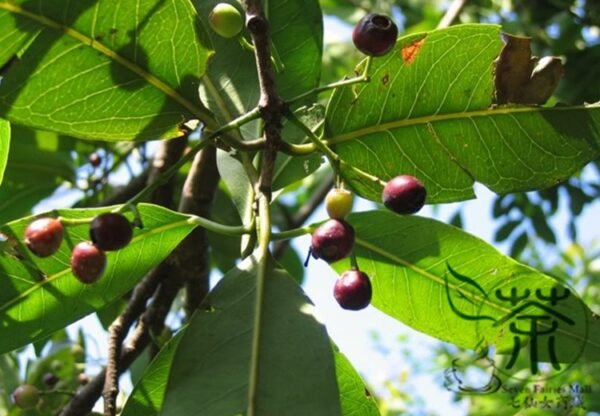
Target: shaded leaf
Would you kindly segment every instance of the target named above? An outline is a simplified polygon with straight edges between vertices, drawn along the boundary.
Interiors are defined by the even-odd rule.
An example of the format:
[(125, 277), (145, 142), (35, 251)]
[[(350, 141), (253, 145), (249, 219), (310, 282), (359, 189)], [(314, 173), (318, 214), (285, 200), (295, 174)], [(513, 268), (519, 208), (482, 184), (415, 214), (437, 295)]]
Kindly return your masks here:
[[(279, 93), (285, 98), (290, 98), (305, 92), (317, 86), (320, 78), (322, 46), (322, 17), (318, 0), (296, 1), (283, 0), (265, 2), (265, 13), (269, 21), (271, 35), (274, 48), (284, 67), (283, 71), (275, 74)], [(255, 58), (253, 53), (241, 47), (235, 39), (224, 39), (209, 30), (209, 34), (216, 53), (200, 86), (201, 99), (217, 117), (220, 122), (226, 122), (247, 111), (258, 104), (259, 94)], [(192, 0), (200, 18), (206, 19), (214, 6), (220, 0)], [(249, 138), (257, 138), (257, 124), (251, 123), (242, 128), (243, 136)], [(243, 36), (249, 37), (244, 29)]]
[[(160, 0), (143, 0), (116, 4), (109, 0), (59, 1), (15, 0), (0, 2), (0, 38), (28, 39), (37, 35), (20, 60), (6, 75), (0, 86), (0, 115), (15, 123), (58, 132), (85, 139), (122, 140), (169, 138), (182, 135), (177, 126), (193, 116), (207, 122), (211, 116), (199, 101), (195, 86), (205, 70), (211, 52), (204, 29), (189, 1), (167, 2)], [(10, 52), (15, 52), (24, 42), (20, 40), (11, 43)]]
[[(192, 318), (177, 350), (169, 379), (162, 415), (201, 414), (208, 416), (228, 416), (245, 413), (248, 403), (248, 386), (253, 333), (257, 328), (253, 327), (258, 264), (252, 255), (237, 268), (227, 273), (209, 295), (204, 305)], [(256, 415), (297, 415), (332, 416), (340, 414), (339, 397), (331, 346), (324, 327), (315, 319), (314, 308), (296, 283), (283, 271), (269, 267), (264, 286), (259, 345), (257, 390), (254, 403)]]
[(0, 224), (29, 214), (32, 208), (45, 198), (51, 195), (62, 183), (74, 183), (75, 169), (71, 155), (72, 151), (77, 149), (75, 140), (69, 137), (60, 137), (56, 134), (42, 131), (36, 131), (18, 126), (13, 126), (11, 135), (15, 138), (12, 142), (5, 174), (4, 182), (0, 187)]
[[(30, 253), (22, 242), (23, 230), (32, 219), (26, 218), (8, 224), (0, 228), (12, 248), (0, 251), (0, 331), (12, 334), (0, 338), (0, 352), (8, 351), (45, 337), (86, 315), (104, 307), (127, 292), (149, 271), (164, 259), (195, 226), (188, 221), (189, 217), (160, 207), (142, 203), (138, 207), (145, 228), (135, 230), (134, 238), (128, 246), (120, 250), (107, 253), (107, 267), (102, 278), (95, 284), (83, 285), (70, 272), (70, 255), (72, 247), (80, 241), (89, 239), (89, 225), (85, 224), (65, 227), (65, 238), (59, 251), (50, 258), (37, 258)], [(90, 219), (109, 208), (97, 209), (62, 210), (56, 211), (61, 217), (76, 219)]]
[(328, 105), (325, 130), (327, 139), (347, 165), (342, 165), (342, 174), (358, 194), (374, 201), (379, 201), (382, 185), (357, 175), (347, 167), (351, 165), (385, 181), (399, 174), (411, 174), (422, 180), (428, 190), (428, 203), (448, 202), (474, 198), (473, 183), (477, 180), (498, 194), (544, 188), (560, 182), (600, 155), (600, 105), (548, 108), (519, 106), (492, 108), (494, 62), (501, 49), (499, 27), (490, 25), (459, 25), (448, 28), (401, 38), (392, 53), (372, 61), (369, 83), (344, 87), (335, 91)]
[(184, 327), (160, 350), (158, 354), (146, 369), (140, 381), (136, 384), (123, 409), (121, 416), (157, 415), (162, 406), (168, 378), (171, 370), (173, 359), (186, 328)]
[(524, 230), (517, 236), (513, 242), (511, 247), (510, 252), (511, 257), (518, 258), (523, 251), (526, 247), (529, 241), (529, 239), (526, 231)]
[(522, 222), (521, 220), (508, 220), (499, 228), (497, 230), (494, 236), (494, 241), (500, 242), (506, 240), (513, 232)]
[(340, 352), (336, 346), (333, 346), (336, 366), (336, 371), (340, 393), (340, 398), (343, 416), (379, 416), (380, 414), (376, 402), (371, 394), (366, 387), (363, 381), (358, 373), (344, 354)]

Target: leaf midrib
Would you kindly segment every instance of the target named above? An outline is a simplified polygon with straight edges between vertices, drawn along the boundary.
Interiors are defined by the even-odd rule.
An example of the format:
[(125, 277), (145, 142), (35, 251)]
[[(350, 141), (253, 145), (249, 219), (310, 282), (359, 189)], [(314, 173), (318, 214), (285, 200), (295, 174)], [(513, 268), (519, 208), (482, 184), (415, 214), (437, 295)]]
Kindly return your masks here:
[[(445, 286), (447, 283), (449, 288), (463, 295), (468, 295), (472, 298), (506, 314), (512, 310), (507, 308), (471, 292), (462, 289), (455, 284), (448, 282), (441, 278), (421, 268), (414, 264), (403, 259), (384, 249), (358, 237), (355, 237), (355, 244), (372, 251), (396, 263), (404, 266), (440, 285)], [(589, 344), (600, 349), (600, 344), (594, 342), (590, 339), (585, 339), (564, 329), (560, 326), (556, 331), (564, 334), (585, 344)], [(548, 325), (543, 322), (539, 322), (542, 327)]]
[(65, 26), (45, 16), (35, 13), (9, 1), (0, 1), (0, 8), (12, 13), (21, 15), (33, 20), (42, 25), (55, 30), (61, 31), (68, 36), (101, 53), (110, 59), (120, 64), (133, 72), (149, 84), (153, 86), (172, 99), (208, 126), (216, 129), (216, 124), (210, 112), (206, 109), (195, 105), (162, 80), (148, 72), (133, 62), (120, 55), (102, 43), (70, 27)]
[(466, 119), (480, 117), (486, 117), (498, 115), (511, 115), (517, 113), (531, 113), (554, 112), (577, 111), (600, 108), (600, 102), (594, 104), (577, 106), (561, 107), (533, 107), (529, 106), (519, 107), (502, 107), (498, 108), (441, 114), (405, 119), (396, 120), (350, 131), (326, 138), (327, 143), (331, 145), (349, 141), (367, 135), (400, 128), (405, 127), (410, 127), (418, 125), (424, 125), (442, 121)]
[[(35, 284), (12, 299), (8, 300), (5, 304), (0, 305), (0, 313), (4, 312), (12, 306), (28, 296), (35, 291), (54, 281), (63, 276), (67, 275), (71, 272), (69, 267), (65, 269), (47, 277), (43, 280)], [(133, 238), (129, 245), (134, 245), (137, 241), (144, 240), (153, 235), (168, 231), (186, 225), (191, 225), (194, 229), (197, 225), (188, 218), (186, 219), (164, 225), (153, 229), (143, 234)]]

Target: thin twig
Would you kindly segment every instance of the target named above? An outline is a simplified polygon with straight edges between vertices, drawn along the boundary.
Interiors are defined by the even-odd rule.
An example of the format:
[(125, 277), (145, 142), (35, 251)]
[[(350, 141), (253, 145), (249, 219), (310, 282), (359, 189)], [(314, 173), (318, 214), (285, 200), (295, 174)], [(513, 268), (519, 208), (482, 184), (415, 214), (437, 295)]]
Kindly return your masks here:
[(437, 27), (439, 29), (448, 27), (453, 24), (460, 14), (466, 5), (468, 0), (454, 0), (451, 4), (442, 18), (439, 23)]

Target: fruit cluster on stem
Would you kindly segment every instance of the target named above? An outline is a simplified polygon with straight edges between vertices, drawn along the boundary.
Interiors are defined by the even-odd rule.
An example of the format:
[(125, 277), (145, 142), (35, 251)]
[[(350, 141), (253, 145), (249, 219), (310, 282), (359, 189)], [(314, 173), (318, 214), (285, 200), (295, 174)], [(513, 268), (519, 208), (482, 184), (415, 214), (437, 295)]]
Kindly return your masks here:
[[(133, 228), (131, 223), (124, 215), (117, 213), (104, 213), (95, 217), (90, 224), (90, 236), (91, 242), (87, 241), (80, 242), (73, 247), (70, 260), (71, 270), (75, 277), (83, 283), (88, 284), (94, 283), (101, 277), (105, 270), (107, 261), (105, 251), (118, 250), (125, 247), (131, 241), (133, 234)], [(57, 252), (63, 240), (64, 230), (62, 222), (58, 219), (45, 217), (35, 220), (27, 226), (24, 235), (25, 244), (33, 254), (39, 257), (49, 257)]]

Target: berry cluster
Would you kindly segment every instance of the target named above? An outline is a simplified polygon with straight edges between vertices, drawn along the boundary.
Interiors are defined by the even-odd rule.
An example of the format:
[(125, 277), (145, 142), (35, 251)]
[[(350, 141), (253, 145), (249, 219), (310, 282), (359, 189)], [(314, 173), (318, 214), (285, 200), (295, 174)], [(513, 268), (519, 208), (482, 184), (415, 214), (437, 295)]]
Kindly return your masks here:
[[(96, 282), (104, 272), (106, 265), (106, 256), (105, 251), (111, 251), (118, 250), (124, 247), (131, 241), (133, 234), (133, 227), (127, 218), (118, 213), (104, 213), (95, 217), (90, 224), (90, 236), (91, 242), (86, 241), (78, 243), (72, 250), (70, 263), (73, 274), (83, 283), (88, 284)], [(40, 218), (29, 224), (25, 231), (25, 244), (34, 254), (40, 257), (48, 257), (54, 254), (59, 248), (63, 239), (64, 231), (61, 220), (52, 218)]]
[[(347, 257), (351, 255), (354, 245), (355, 233), (353, 227), (343, 218), (351, 212), (353, 199), (352, 193), (346, 190), (337, 188), (331, 190), (325, 198), (325, 203), (330, 219), (318, 227), (312, 234), (310, 252), (314, 258), (323, 260), (332, 263)], [(382, 201), (385, 207), (399, 214), (414, 214), (423, 207), (426, 197), (426, 191), (424, 186), (417, 178), (407, 175), (400, 175), (387, 182), (382, 193)], [(334, 287), (334, 297), (342, 308), (349, 310), (359, 310), (368, 306), (372, 296), (372, 288), (369, 276), (355, 266), (350, 270), (344, 272), (337, 280)]]

